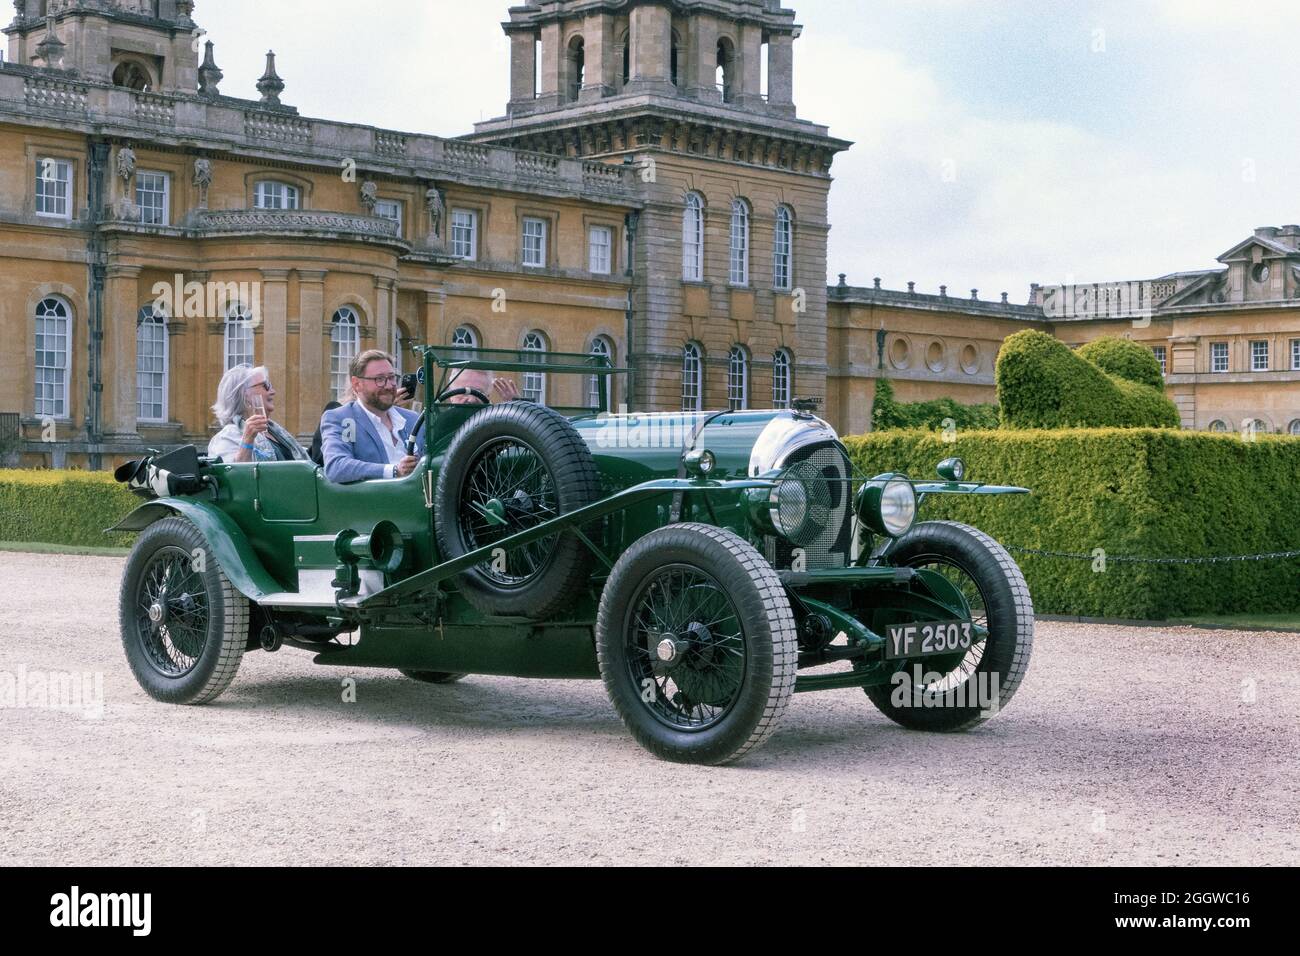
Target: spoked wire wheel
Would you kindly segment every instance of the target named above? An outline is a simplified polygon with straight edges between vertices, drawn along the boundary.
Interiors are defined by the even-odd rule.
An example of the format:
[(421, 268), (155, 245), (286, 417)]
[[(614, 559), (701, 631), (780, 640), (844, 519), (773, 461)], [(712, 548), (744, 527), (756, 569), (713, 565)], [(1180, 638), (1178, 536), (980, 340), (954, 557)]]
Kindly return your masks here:
[(775, 731), (793, 693), (798, 663), (797, 631), (786, 591), (774, 569), (751, 544), (728, 529), (693, 522), (663, 527), (637, 540), (616, 562), (602, 592), (595, 636), (599, 668), (610, 698), (628, 730), (647, 750), (667, 760), (714, 765), (732, 762), (760, 745)]
[(739, 696), (745, 675), (745, 634), (735, 607), (723, 588), (712, 576), (690, 565), (678, 564), (664, 568), (645, 582), (630, 606), (625, 631), (627, 638), (627, 663), (632, 681), (643, 689), (642, 697), (653, 714), (667, 726), (680, 731), (701, 731), (717, 725), (730, 711)]
[(170, 678), (182, 677), (196, 666), (207, 640), (209, 628), (209, 610), (205, 582), (195, 569), (192, 555), (177, 548), (168, 547), (155, 552), (148, 561), (140, 577), (135, 606), (135, 621), (139, 639), (149, 662), (161, 674)]
[[(1027, 672), (1033, 644), (1034, 614), (1031, 597), (1021, 570), (1002, 545), (978, 529), (949, 520), (920, 523), (901, 538), (887, 556), (893, 565), (936, 572), (959, 594), (969, 610), (973, 633), (972, 645), (964, 653), (901, 661), (888, 683), (864, 687), (867, 697), (886, 715), (906, 728), (936, 731), (962, 731), (989, 719), (1010, 701)], [(900, 671), (906, 676), (899, 685)]]
[(983, 655), (988, 634), (988, 617), (987, 602), (975, 576), (958, 561), (948, 556), (923, 554), (908, 559), (906, 567), (938, 573), (961, 594), (969, 610), (973, 634), (972, 645), (956, 665), (933, 680), (916, 687), (917, 692), (943, 694), (964, 684), (977, 671)]
[[(514, 438), (500, 438), (489, 442), (475, 454), (469, 465), (460, 504), (460, 518), (468, 550), (490, 546), (503, 539), (559, 516), (558, 498), (554, 478), (542, 457), (528, 442)], [(496, 584), (509, 587), (527, 582), (544, 567), (559, 538), (558, 533), (507, 551), (501, 559), (488, 560), (479, 566), (483, 575)]]

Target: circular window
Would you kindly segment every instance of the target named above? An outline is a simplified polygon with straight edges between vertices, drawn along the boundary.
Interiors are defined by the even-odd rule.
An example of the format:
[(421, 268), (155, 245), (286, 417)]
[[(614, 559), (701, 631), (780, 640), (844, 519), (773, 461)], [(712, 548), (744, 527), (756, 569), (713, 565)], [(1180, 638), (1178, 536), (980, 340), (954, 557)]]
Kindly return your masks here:
[(979, 354), (977, 348), (972, 344), (967, 344), (961, 351), (960, 361), (963, 369), (967, 374), (977, 374), (979, 363)]
[(944, 354), (944, 348), (942, 343), (938, 341), (934, 341), (927, 347), (926, 360), (928, 366), (932, 371), (937, 372), (943, 371), (946, 365)]
[(1252, 269), (1252, 276), (1255, 281), (1262, 284), (1268, 280), (1271, 274), (1270, 267), (1267, 263), (1260, 263)]
[(906, 368), (908, 364), (910, 349), (907, 340), (897, 336), (893, 341), (889, 349), (890, 361), (897, 368)]
[(1216, 420), (1210, 423), (1209, 430), (1210, 432), (1219, 433), (1226, 433), (1228, 430), (1226, 423), (1220, 420)]

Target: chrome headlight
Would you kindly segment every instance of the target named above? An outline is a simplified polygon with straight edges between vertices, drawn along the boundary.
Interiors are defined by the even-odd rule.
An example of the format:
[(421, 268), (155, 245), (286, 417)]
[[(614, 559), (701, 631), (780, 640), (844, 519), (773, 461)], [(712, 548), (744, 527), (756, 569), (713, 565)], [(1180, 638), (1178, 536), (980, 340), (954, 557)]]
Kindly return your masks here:
[(910, 529), (915, 520), (917, 508), (916, 493), (910, 481), (900, 476), (882, 476), (865, 484), (860, 490), (855, 504), (858, 517), (872, 530), (895, 538), (900, 537)]
[(786, 539), (795, 540), (803, 529), (809, 517), (809, 498), (808, 489), (802, 481), (788, 480), (779, 483), (769, 494), (769, 512), (774, 530)]

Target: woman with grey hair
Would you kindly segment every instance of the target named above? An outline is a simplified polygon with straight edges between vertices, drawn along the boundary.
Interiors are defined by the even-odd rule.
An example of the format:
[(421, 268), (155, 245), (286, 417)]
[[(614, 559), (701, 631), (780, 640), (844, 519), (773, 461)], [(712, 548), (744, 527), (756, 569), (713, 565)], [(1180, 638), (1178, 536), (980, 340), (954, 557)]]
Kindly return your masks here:
[(283, 427), (271, 420), (276, 393), (270, 382), (266, 368), (242, 364), (228, 370), (219, 383), (217, 400), (212, 409), (222, 429), (209, 442), (208, 457), (219, 457), (227, 463), (305, 460), (308, 456), (297, 442)]

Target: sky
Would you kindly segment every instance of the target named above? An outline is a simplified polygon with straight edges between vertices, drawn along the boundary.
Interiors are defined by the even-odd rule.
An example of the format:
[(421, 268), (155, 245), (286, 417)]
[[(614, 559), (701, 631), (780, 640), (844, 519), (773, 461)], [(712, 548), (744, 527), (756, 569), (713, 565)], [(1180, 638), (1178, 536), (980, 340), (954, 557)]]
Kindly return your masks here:
[[(967, 296), (977, 287), (982, 298), (1026, 302), (1030, 284), (1130, 280), (1217, 266), (1214, 259), (1260, 226), (1300, 222), (1300, 190), (1296, 189), (1300, 122), (1294, 103), (1294, 41), (1300, 34), (1300, 1), (1256, 0), (1245, 6), (1207, 0), (789, 0), (805, 30), (795, 47), (795, 99), (800, 115), (855, 143), (833, 166), (828, 282), (845, 272), (851, 284), (901, 288), (915, 280), (918, 291)], [(446, 136), (470, 132), (475, 121), (502, 115), (508, 96), (509, 47), (500, 27), (510, 0), (198, 0), (194, 17), (214, 41), (225, 94), (254, 98), (266, 51), (273, 48), (287, 88), (282, 98), (305, 115)]]

